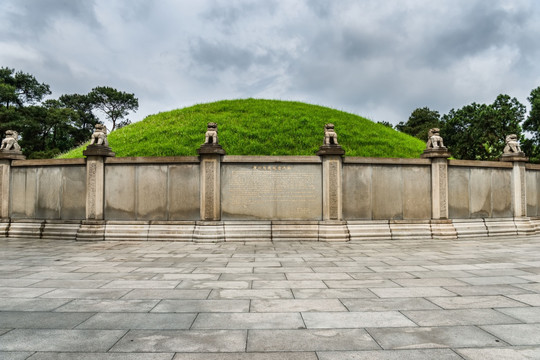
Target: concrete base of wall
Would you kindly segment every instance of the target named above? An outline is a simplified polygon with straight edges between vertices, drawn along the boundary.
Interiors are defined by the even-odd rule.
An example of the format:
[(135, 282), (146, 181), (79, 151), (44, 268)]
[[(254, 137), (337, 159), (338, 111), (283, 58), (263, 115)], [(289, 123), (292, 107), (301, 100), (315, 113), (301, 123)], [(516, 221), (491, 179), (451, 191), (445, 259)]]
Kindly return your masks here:
[(403, 240), (460, 239), (476, 237), (508, 237), (540, 234), (540, 218), (521, 218), (432, 220), (422, 221), (398, 221), (394, 220), (376, 221), (87, 221), (16, 220), (0, 219), (0, 238), (40, 238), (64, 240), (93, 241), (176, 241), (210, 243), (221, 242), (309, 241), (342, 241), (383, 240)]

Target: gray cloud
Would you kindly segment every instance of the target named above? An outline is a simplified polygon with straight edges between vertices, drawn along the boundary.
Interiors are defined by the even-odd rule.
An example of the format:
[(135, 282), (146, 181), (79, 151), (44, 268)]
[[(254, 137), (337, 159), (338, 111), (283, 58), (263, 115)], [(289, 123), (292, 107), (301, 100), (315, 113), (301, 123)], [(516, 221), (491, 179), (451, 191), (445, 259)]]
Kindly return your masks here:
[(99, 26), (94, 9), (95, 4), (94, 0), (77, 1), (67, 0), (25, 0), (21, 1), (13, 1), (8, 4), (4, 4), (7, 10), (4, 15), (10, 35), (20, 39), (26, 37), (40, 37), (44, 31), (52, 27), (57, 20), (62, 19), (70, 19), (94, 28)]
[(108, 85), (136, 94), (140, 101), (140, 109), (134, 120), (148, 114), (198, 103), (228, 98), (261, 97), (304, 101), (353, 112), (381, 121), (399, 122), (405, 120), (415, 108), (426, 106), (444, 113), (472, 102), (491, 103), (499, 93), (507, 93), (525, 103), (529, 92), (540, 84), (540, 44), (537, 37), (540, 32), (540, 4), (532, 0), (518, 1), (449, 0), (435, 2), (427, 0), (342, 0), (338, 1), (322, 0), (202, 0), (185, 2), (173, 0), (148, 1), (144, 0), (117, 1), (105, 0), (3, 0), (0, 15), (0, 64), (34, 74), (39, 80), (50, 84), (56, 97), (64, 93), (89, 91), (93, 86)]

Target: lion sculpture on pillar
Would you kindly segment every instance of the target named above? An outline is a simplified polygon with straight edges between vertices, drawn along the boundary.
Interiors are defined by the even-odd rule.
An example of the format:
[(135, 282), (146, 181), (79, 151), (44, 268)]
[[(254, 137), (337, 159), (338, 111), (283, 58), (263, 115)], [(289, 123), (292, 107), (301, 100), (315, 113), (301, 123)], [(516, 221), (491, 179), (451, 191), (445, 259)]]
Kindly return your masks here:
[(429, 130), (428, 135), (428, 140), (426, 145), (427, 149), (445, 149), (443, 142), (443, 138), (440, 135), (440, 129), (438, 128), (433, 128)]
[(103, 124), (99, 124), (99, 123), (95, 125), (94, 133), (93, 133), (91, 138), (90, 145), (99, 145), (108, 146), (107, 135), (107, 130), (105, 125)]
[(211, 144), (216, 145), (218, 144), (217, 125), (217, 124), (213, 122), (209, 122), (207, 126), (207, 130), (205, 134), (205, 144)]
[(19, 151), (22, 149), (21, 148), (18, 143), (18, 132), (13, 130), (7, 130), (5, 139), (3, 139), (0, 148), (0, 150), (13, 151)]
[(506, 141), (506, 145), (503, 151), (504, 154), (518, 154), (522, 153), (518, 140), (518, 138), (516, 134), (509, 134), (511, 135), (507, 135), (505, 141)]
[(334, 124), (329, 123), (325, 125), (325, 129), (324, 134), (325, 134), (324, 141), (324, 145), (330, 146), (333, 145), (338, 145), (337, 134), (334, 129)]

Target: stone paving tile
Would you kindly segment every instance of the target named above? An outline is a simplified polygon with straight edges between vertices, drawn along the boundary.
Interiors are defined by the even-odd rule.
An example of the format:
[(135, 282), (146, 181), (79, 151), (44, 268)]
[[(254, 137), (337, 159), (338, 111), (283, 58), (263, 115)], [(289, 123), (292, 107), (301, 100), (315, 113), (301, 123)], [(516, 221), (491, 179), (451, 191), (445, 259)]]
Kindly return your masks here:
[(446, 297), (452, 297), (457, 295), (440, 287), (427, 287), (393, 288), (370, 288), (374, 293), (378, 296), (382, 298), (392, 298), (415, 297), (433, 297), (437, 296)]
[(367, 288), (382, 287), (386, 288), (395, 286), (396, 287), (400, 286), (392, 281), (383, 279), (367, 279), (363, 280), (328, 280), (324, 282), (330, 288), (337, 288), (341, 289), (348, 288)]
[(468, 285), (462, 281), (456, 279), (448, 278), (423, 278), (421, 279), (394, 279), (393, 281), (398, 284), (404, 287), (438, 287), (459, 286)]
[(520, 287), (515, 286), (511, 285), (481, 285), (477, 286), (444, 286), (445, 289), (462, 296), (494, 295), (500, 295), (523, 294), (529, 293), (531, 292)]
[(208, 298), (209, 299), (291, 299), (294, 297), (292, 291), (289, 289), (255, 289), (233, 290), (221, 289), (223, 290), (212, 290)]
[(308, 312), (312, 311), (327, 312), (338, 312), (347, 311), (344, 305), (337, 299), (284, 299), (274, 300), (264, 299), (262, 300), (256, 299), (251, 301), (251, 305), (250, 312), (268, 312), (272, 313), (281, 312)]
[(324, 282), (319, 280), (311, 281), (307, 280), (305, 281), (253, 281), (252, 287), (253, 289), (274, 288), (288, 289), (315, 288), (327, 288)]
[(0, 359), (7, 360), (25, 360), (29, 358), (32, 354), (32, 352), (5, 352), (0, 350)]
[(540, 343), (540, 324), (516, 324), (514, 325), (493, 325), (481, 326), (482, 329), (498, 337), (512, 345), (536, 345)]
[(463, 309), (459, 310), (430, 310), (408, 311), (403, 311), (403, 314), (420, 326), (443, 326), (476, 325), (499, 324), (509, 324), (518, 323), (519, 321), (512, 317), (504, 315), (497, 311), (490, 309)]
[(354, 298), (352, 299), (341, 299), (341, 302), (347, 307), (349, 311), (354, 311), (358, 312), (365, 311), (385, 311), (400, 310), (398, 311), (407, 310), (424, 310), (439, 309), (441, 308), (426, 299), (420, 298), (386, 298), (382, 299), (378, 298), (360, 299)]
[(60, 353), (56, 352), (52, 353), (38, 352), (26, 360), (171, 360), (175, 353), (126, 353), (128, 354), (116, 353)]
[(54, 310), (67, 303), (72, 300), (66, 299), (53, 299), (31, 298), (0, 298), (0, 311), (50, 311)]
[(460, 281), (474, 285), (490, 285), (509, 284), (513, 284), (526, 283), (530, 281), (523, 279), (523, 277), (520, 278), (512, 276), (478, 276), (476, 277), (459, 278)]
[[(496, 296), (473, 296), (451, 297), (431, 297), (427, 299), (445, 309), (487, 308), (514, 307), (526, 306), (526, 305), (517, 301), (508, 298), (504, 296), (494, 295)], [(524, 295), (516, 295), (520, 297)]]
[(250, 282), (248, 281), (203, 281), (189, 280), (185, 280), (180, 283), (177, 287), (177, 289), (246, 289), (250, 288)]
[[(253, 273), (254, 269), (252, 268), (243, 268), (233, 267), (229, 268), (225, 267), (212, 267), (205, 266), (201, 267), (197, 267), (193, 272), (193, 273), (216, 274), (234, 274), (249, 273), (249, 274)], [(278, 269), (280, 268), (275, 268)]]
[(7, 278), (3, 278), (1, 279), (0, 280), (0, 287), (24, 287), (37, 283), (41, 281), (40, 279), (31, 279)]
[(474, 326), (452, 326), (450, 327), (427, 327), (405, 328), (376, 328), (368, 329), (369, 333), (383, 349), (402, 349), (425, 348), (464, 347), (481, 347), (500, 346), (501, 342), (494, 336)]
[(85, 279), (92, 274), (86, 273), (64, 272), (41, 271), (43, 272), (36, 272), (25, 276), (25, 279), (54, 280), (80, 280)]
[(298, 280), (350, 280), (353, 278), (349, 274), (345, 273), (286, 273), (287, 280), (293, 281)]
[(362, 273), (350, 272), (349, 274), (353, 279), (360, 280), (385, 280), (408, 279), (413, 279), (416, 277), (406, 272), (382, 272)]
[(496, 310), (521, 321), (525, 323), (540, 323), (540, 307), (523, 307), (519, 308), (499, 308)]
[(154, 308), (158, 302), (158, 300), (113, 300), (101, 299), (97, 300), (93, 299), (74, 300), (60, 307), (55, 311), (60, 312), (147, 312)]
[(122, 290), (112, 289), (58, 289), (47, 293), (41, 296), (41, 298), (47, 298), (54, 299), (52, 298), (65, 299), (119, 299), (130, 291), (127, 289)]
[(327, 312), (306, 312), (301, 314), (308, 329), (316, 329), (333, 328), (337, 329), (342, 328), (361, 328), (384, 327), (403, 327), (416, 326), (416, 324), (397, 311), (380, 311), (376, 312), (337, 312), (333, 313)]
[(166, 299), (205, 299), (210, 295), (211, 290), (199, 290), (160, 289), (134, 289), (123, 296), (122, 299), (153, 299), (157, 300)]
[(94, 313), (64, 313), (42, 312), (0, 312), (0, 326), (8, 328), (27, 329), (70, 329), (75, 327), (92, 316)]
[(257, 353), (252, 352), (248, 353), (177, 353), (173, 360), (318, 360), (315, 352), (289, 352), (267, 353)]
[(293, 289), (292, 291), (296, 299), (313, 299), (317, 298), (322, 299), (333, 299), (364, 298), (374, 298), (377, 296), (367, 289)]
[(193, 324), (192, 329), (301, 329), (305, 328), (303, 320), (299, 313), (200, 313)]
[(93, 289), (101, 287), (105, 285), (111, 281), (105, 280), (44, 280), (29, 286), (35, 288), (53, 288), (68, 289), (72, 288), (79, 289)]
[(251, 274), (222, 274), (218, 277), (220, 281), (251, 281), (256, 280), (269, 281), (267, 280), (276, 281), (287, 280), (287, 279), (284, 273), (263, 274), (253, 273)]
[(324, 329), (320, 330), (250, 330), (247, 345), (247, 351), (252, 352), (264, 351), (268, 352), (279, 351), (313, 351), (336, 350), (362, 350), (381, 349), (378, 345), (364, 329)]
[(412, 275), (417, 278), (453, 278), (466, 277), (470, 277), (471, 275), (469, 271), (455, 270), (442, 270), (438, 271), (436, 270), (432, 270), (427, 272), (426, 271), (418, 272), (408, 272)]
[(359, 351), (321, 352), (317, 352), (318, 360), (462, 360), (462, 358), (450, 349), (428, 349), (426, 350), (384, 350)]
[(254, 267), (253, 272), (257, 274), (270, 274), (277, 273), (284, 274), (286, 270), (287, 273), (297, 272), (301, 273), (305, 272), (314, 273), (314, 272), (313, 268), (305, 266), (295, 266), (295, 267), (288, 265), (290, 266), (278, 268), (276, 267), (271, 267), (255, 268)]
[(484, 348), (476, 349), (472, 348), (468, 349), (456, 349), (455, 351), (467, 360), (484, 360), (493, 359), (516, 360), (525, 360), (540, 359), (540, 347), (535, 347), (531, 348)]
[(163, 300), (151, 310), (152, 312), (181, 313), (216, 312), (249, 312), (250, 300)]
[(163, 281), (155, 280), (157, 281), (149, 280), (139, 280), (141, 281), (133, 280), (116, 280), (118, 281), (113, 281), (106, 284), (102, 288), (127, 289), (172, 289), (176, 287), (181, 281)]
[(52, 288), (36, 288), (14, 287), (3, 287), (0, 297), (5, 298), (34, 298), (52, 291), (56, 289)]
[(110, 352), (240, 352), (245, 351), (247, 332), (246, 330), (161, 330), (151, 331), (147, 330), (131, 330), (119, 341), (111, 348)]
[(525, 284), (515, 284), (515, 287), (527, 290), (531, 292), (535, 292), (540, 293), (540, 283), (529, 283)]
[(533, 306), (540, 306), (540, 294), (524, 294), (522, 295), (508, 295), (508, 297), (517, 301)]
[(96, 314), (78, 326), (77, 329), (96, 329), (113, 330), (130, 329), (153, 330), (178, 330), (189, 329), (195, 319), (196, 314), (183, 313), (181, 314), (173, 314), (169, 313), (165, 314), (155, 313), (109, 313), (105, 314)]
[(499, 269), (477, 270), (471, 270), (467, 271), (470, 275), (460, 276), (456, 276), (456, 278), (469, 277), (472, 275), (477, 276), (484, 276), (488, 277), (499, 276), (524, 276), (531, 275), (531, 273), (520, 269), (510, 268), (512, 269)]
[(45, 329), (16, 329), (6, 334), (0, 336), (0, 348), (4, 351), (42, 351), (65, 352), (69, 351), (76, 352), (106, 352), (127, 332), (124, 330), (67, 330)]
[(152, 277), (152, 281), (170, 281), (177, 280), (177, 282), (184, 280), (208, 280), (215, 281), (219, 279), (220, 275), (218, 274), (206, 274), (200, 273), (194, 274), (170, 273), (159, 273)]

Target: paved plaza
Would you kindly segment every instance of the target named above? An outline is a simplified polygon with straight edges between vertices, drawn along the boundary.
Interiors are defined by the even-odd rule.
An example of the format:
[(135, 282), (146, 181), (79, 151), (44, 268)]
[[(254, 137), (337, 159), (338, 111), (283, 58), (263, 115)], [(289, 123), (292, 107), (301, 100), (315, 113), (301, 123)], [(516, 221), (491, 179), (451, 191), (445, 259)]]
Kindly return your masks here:
[(161, 242), (86, 242), (10, 239), (0, 239), (0, 359), (58, 360), (73, 359), (124, 360), (138, 359), (165, 360), (212, 360), (253, 359), (257, 360), (460, 359), (540, 359), (540, 236), (497, 239), (348, 242), (344, 243), (296, 242), (225, 243), (209, 244)]

